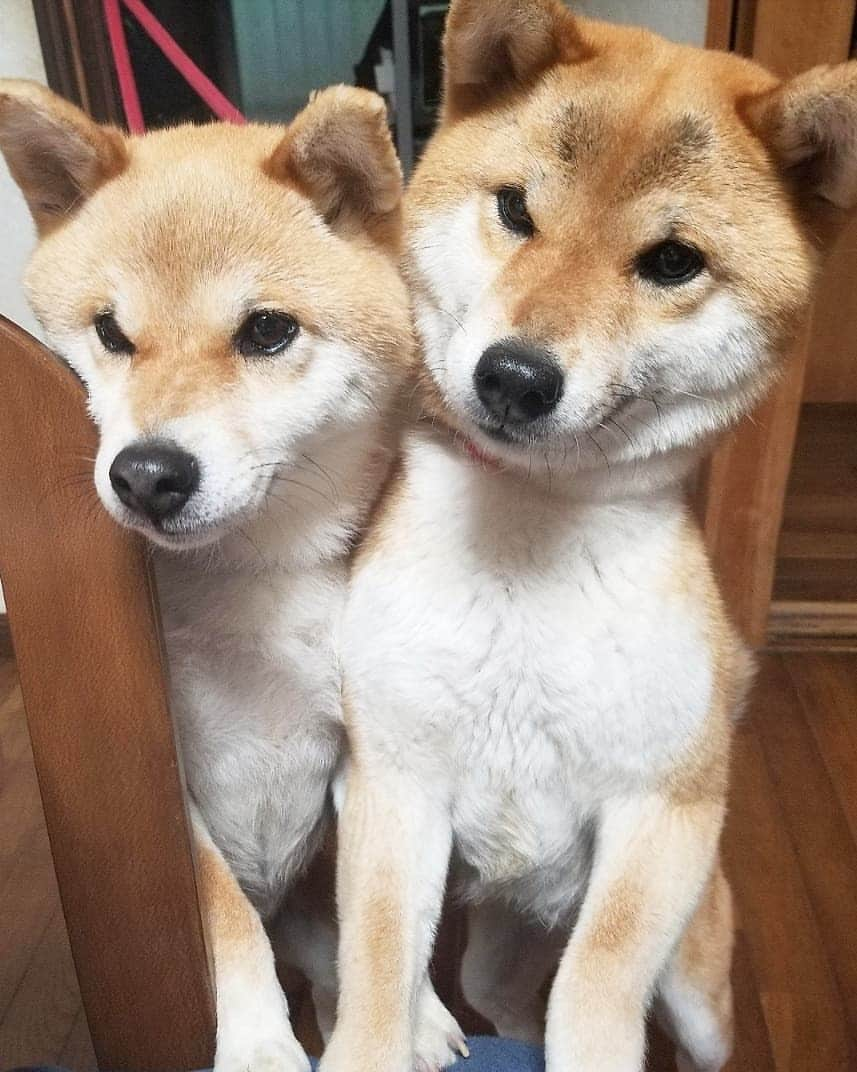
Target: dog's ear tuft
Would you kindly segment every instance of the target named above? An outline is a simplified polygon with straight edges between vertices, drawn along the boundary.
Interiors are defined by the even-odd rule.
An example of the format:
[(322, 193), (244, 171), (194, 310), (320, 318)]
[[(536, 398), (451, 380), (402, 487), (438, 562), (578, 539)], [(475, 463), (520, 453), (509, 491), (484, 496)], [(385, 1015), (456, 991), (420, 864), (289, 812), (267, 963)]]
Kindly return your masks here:
[(815, 209), (833, 210), (835, 215), (841, 215), (857, 207), (857, 60), (838, 65), (817, 67), (799, 75), (746, 105), (749, 121), (792, 182), (803, 209), (811, 213)]
[(12, 175), (23, 193), (40, 234), (46, 234), (65, 219), (104, 182), (118, 174), (127, 165), (127, 151), (123, 137), (118, 130), (97, 125), (80, 110), (39, 84), (23, 80), (0, 80), (0, 146)]
[(517, 86), (526, 86), (552, 65), (561, 62), (575, 62), (590, 54), (578, 32), (576, 20), (560, 0), (453, 0), (449, 11), (444, 38), (444, 116), (448, 118), (474, 111)]
[(283, 139), (265, 165), (266, 172), (278, 180), (292, 182), (313, 201), (320, 213), (332, 227), (361, 228), (371, 231), (400, 210), (403, 189), (402, 174), (389, 129), (385, 103), (377, 93), (348, 86), (334, 86), (315, 94), (289, 127)]

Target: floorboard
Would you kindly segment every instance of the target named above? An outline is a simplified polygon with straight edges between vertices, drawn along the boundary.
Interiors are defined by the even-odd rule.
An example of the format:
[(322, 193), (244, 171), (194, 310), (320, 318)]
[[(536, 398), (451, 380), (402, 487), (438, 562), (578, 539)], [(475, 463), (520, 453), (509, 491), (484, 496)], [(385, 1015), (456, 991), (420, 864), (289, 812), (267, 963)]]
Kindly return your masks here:
[[(735, 894), (738, 919), (733, 973), (737, 1025), (736, 1050), (727, 1072), (853, 1072), (857, 1067), (857, 654), (801, 653), (765, 655), (749, 713), (736, 734), (730, 811), (724, 836), (724, 860)], [(55, 1063), (83, 1072), (94, 1070), (94, 1059), (63, 922), (13, 664), (0, 662), (0, 1069), (18, 1064)], [(466, 931), (460, 918), (451, 912), (444, 927), (436, 970), (438, 983), (470, 1028), (479, 1022), (464, 1006), (454, 969)], [(662, 1036), (654, 1035), (648, 1072), (673, 1072), (671, 1048)], [(311, 1007), (295, 1002), (296, 1021), (313, 1050), (318, 1044)]]

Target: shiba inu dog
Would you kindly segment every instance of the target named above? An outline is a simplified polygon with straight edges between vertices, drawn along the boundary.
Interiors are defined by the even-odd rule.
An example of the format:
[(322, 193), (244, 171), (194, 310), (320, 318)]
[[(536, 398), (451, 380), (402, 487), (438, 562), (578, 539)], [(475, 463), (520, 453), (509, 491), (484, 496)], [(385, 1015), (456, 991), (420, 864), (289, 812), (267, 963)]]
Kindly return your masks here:
[[(775, 377), (809, 299), (822, 248), (857, 198), (857, 64), (818, 69), (786, 82), (735, 56), (675, 46), (647, 32), (576, 18), (556, 0), (453, 0), (445, 37), (445, 87), (441, 121), (406, 195), (406, 257), (423, 351), (423, 418), (408, 431), (399, 464), (355, 565), (343, 639), (346, 715), (352, 750), (340, 821), (341, 987), (338, 1022), (323, 1062), (324, 1072), (404, 1072), (411, 1066), (413, 1027), (450, 861), (456, 890), (472, 907), (463, 975), (464, 996), (506, 1036), (544, 1039), (550, 1072), (638, 1072), (644, 1061), (646, 1015), (653, 1003), (677, 1041), (680, 1068), (716, 1072), (729, 1056), (732, 1030), (730, 893), (718, 860), (733, 722), (750, 676), (750, 659), (727, 620), (681, 486), (706, 444), (755, 405)], [(545, 1023), (537, 994), (555, 967)]]
[(413, 358), (408, 299), (397, 268), (401, 235), (401, 176), (379, 96), (342, 86), (319, 93), (290, 126), (183, 126), (132, 139), (97, 124), (37, 84), (0, 81), (0, 146), (32, 212), (41, 239), (25, 278), (29, 297), (51, 343), (83, 379), (101, 439), (93, 477), (102, 503), (118, 522), (142, 533), (153, 545), (176, 717), (192, 801), (201, 894), (215, 961), (219, 1070), (304, 1069), (308, 1062), (292, 1031), (263, 920), (279, 952), (311, 977), (321, 1028), (329, 1028), (335, 1003), (335, 925), (289, 903), (290, 892), (321, 841), (328, 815), (328, 789), (343, 743), (336, 631), (342, 606), (347, 554), (383, 477), (390, 454), (388, 409)]

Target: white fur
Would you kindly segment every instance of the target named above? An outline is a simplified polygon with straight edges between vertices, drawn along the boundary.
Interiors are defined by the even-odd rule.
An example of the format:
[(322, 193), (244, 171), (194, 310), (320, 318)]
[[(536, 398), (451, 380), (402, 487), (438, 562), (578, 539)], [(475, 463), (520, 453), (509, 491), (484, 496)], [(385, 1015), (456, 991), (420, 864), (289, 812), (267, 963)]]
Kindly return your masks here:
[[(450, 859), (457, 893), (477, 906), (476, 943), (465, 962), (465, 985), (474, 1002), (518, 1038), (539, 1033), (538, 988), (566, 941), (547, 1015), (548, 1072), (638, 1072), (643, 1067), (645, 1014), (715, 865), (723, 807), (719, 799), (676, 805), (665, 786), (703, 748), (716, 704), (716, 659), (704, 597), (672, 582), (690, 531), (681, 483), (710, 437), (749, 409), (769, 383), (774, 363), (763, 328), (735, 291), (706, 276), (690, 283), (700, 300), (677, 325), (652, 315), (633, 337), (591, 326), (546, 343), (564, 353), (565, 390), (559, 405), (528, 438), (504, 444), (482, 429), (490, 423), (474, 389), (474, 369), (485, 347), (514, 333), (494, 284), (499, 265), (480, 243), (487, 194), (479, 194), (411, 229), (410, 252), (426, 366), (444, 402), (450, 430), (416, 427), (405, 438), (402, 479), (376, 540), (356, 566), (345, 617), (343, 649), (353, 751), (341, 817), (341, 1015), (323, 1063), (325, 1072), (350, 1070), (358, 1053), (362, 1072), (404, 1072), (411, 1059), (407, 1031), (383, 1053), (363, 1028), (380, 1002), (396, 1025), (408, 1022), (428, 956)], [(699, 1069), (719, 1069), (730, 1045), (705, 1000), (672, 976), (660, 993)], [(615, 955), (597, 945), (615, 893), (633, 880), (639, 933)], [(379, 903), (407, 952), (395, 967), (376, 962), (370, 940)], [(485, 928), (511, 911), (522, 919), (495, 939), (512, 963), (501, 964)], [(741, 647), (729, 639), (733, 669), (740, 674)], [(521, 987), (503, 980), (514, 971)]]
[[(194, 813), (197, 841), (216, 846), (264, 921), (273, 924), (295, 880), (318, 847), (330, 815), (329, 788), (343, 742), (337, 633), (343, 604), (347, 553), (386, 466), (380, 416), (390, 392), (372, 358), (343, 343), (300, 335), (291, 350), (273, 360), (307, 366), (296, 385), (284, 389), (265, 360), (247, 361), (237, 384), (175, 419), (135, 422), (129, 400), (135, 372), (127, 358), (102, 354), (92, 329), (80, 335), (53, 340), (88, 386), (90, 409), (102, 433), (95, 468), (95, 485), (106, 508), (122, 523), (139, 529), (157, 545), (154, 558), (169, 667), (171, 696)], [(290, 1025), (269, 947), (245, 950), (245, 956), (217, 966), (218, 1072), (302, 1072), (308, 1065)], [(166, 437), (197, 457), (202, 475), (200, 487), (173, 528), (158, 532), (123, 506), (110, 485), (108, 469), (119, 450), (145, 437)], [(303, 922), (304, 966), (311, 970), (316, 996), (330, 1008), (335, 1002), (335, 932), (332, 922), (317, 918)], [(238, 280), (213, 288), (239, 321), (243, 299), (226, 303), (226, 293)], [(127, 300), (124, 321), (135, 322)]]
[[(414, 947), (414, 972), (422, 971), (436, 921), (450, 849), (458, 893), (474, 903), (504, 903), (543, 930), (548, 954), (535, 952), (537, 969), (494, 964), (486, 1012), (498, 1011), (493, 991), (512, 970), (521, 970), (532, 988), (522, 1009), (500, 1009), (499, 1022), (520, 1038), (537, 1033), (533, 1001), (562, 936), (569, 934), (581, 907), (593, 897), (597, 839), (604, 850), (608, 817), (620, 807), (625, 817), (613, 837), (620, 861), (619, 843), (661, 836), (649, 866), (685, 874), (685, 884), (652, 883), (654, 905), (640, 904), (661, 940), (640, 966), (639, 1022), (630, 1015), (626, 1063), (607, 1061), (617, 1040), (614, 1009), (605, 1008), (602, 1024), (577, 1022), (568, 994), (555, 1020), (566, 1028), (548, 1035), (550, 1068), (586, 1072), (640, 1067), (644, 1009), (665, 956), (679, 937), (714, 863), (720, 816), (717, 806), (686, 830), (661, 803), (658, 787), (669, 771), (680, 767), (703, 735), (712, 706), (714, 673), (697, 606), (669, 590), (673, 555), (686, 523), (679, 493), (670, 487), (656, 496), (580, 499), (572, 492), (547, 494), (544, 482), (486, 469), (429, 430), (411, 432), (405, 450), (406, 486), (382, 554), (369, 555), (355, 574), (345, 619), (343, 655), (361, 787), (377, 801), (363, 825), (372, 841), (359, 844), (364, 880), (383, 872), (386, 884), (410, 890), (415, 914), (401, 941)], [(333, 1037), (325, 1069), (351, 1068), (343, 1053), (355, 1048), (356, 1019), (345, 1014)], [(345, 894), (342, 964), (349, 965), (361, 924)], [(378, 1069), (405, 1069), (410, 1060), (407, 1050), (378, 1061)], [(373, 981), (346, 974), (342, 986), (371, 987)], [(602, 1040), (592, 1051), (570, 1046), (580, 1038)], [(477, 964), (467, 983), (478, 996), (481, 967)], [(420, 847), (412, 866), (407, 845)], [(571, 976), (568, 990), (584, 985)], [(346, 801), (343, 823), (352, 826)]]
[(355, 577), (346, 618), (343, 657), (358, 713), (371, 712), (355, 731), (375, 762), (404, 766), (448, 808), (472, 895), (503, 895), (550, 925), (569, 923), (589, 873), (592, 823), (603, 803), (617, 795), (643, 792), (693, 744), (710, 710), (712, 679), (699, 626), (686, 605), (665, 598), (672, 543), (681, 537), (682, 509), (676, 496), (593, 505), (568, 498), (546, 499), (543, 490), (499, 473), (489, 473), (428, 432), (412, 433), (407, 446), (408, 498), (396, 521), (408, 535), (365, 563)]

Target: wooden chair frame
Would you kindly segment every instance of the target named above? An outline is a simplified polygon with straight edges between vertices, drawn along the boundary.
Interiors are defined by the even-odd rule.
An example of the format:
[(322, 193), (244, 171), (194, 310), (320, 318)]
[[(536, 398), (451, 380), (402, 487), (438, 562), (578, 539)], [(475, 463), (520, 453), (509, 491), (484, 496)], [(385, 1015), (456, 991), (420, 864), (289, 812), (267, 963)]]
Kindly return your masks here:
[(5, 404), (0, 430), (0, 569), (49, 836), (77, 974), (98, 1064), (118, 1072), (147, 1072), (210, 1067), (213, 1057), (215, 1030), (213, 988), (197, 894), (192, 847), (175, 736), (168, 705), (156, 596), (143, 543), (111, 521), (96, 498), (91, 476), (98, 436), (86, 412), (84, 391), (72, 372), (27, 333), (0, 317), (0, 390)]

